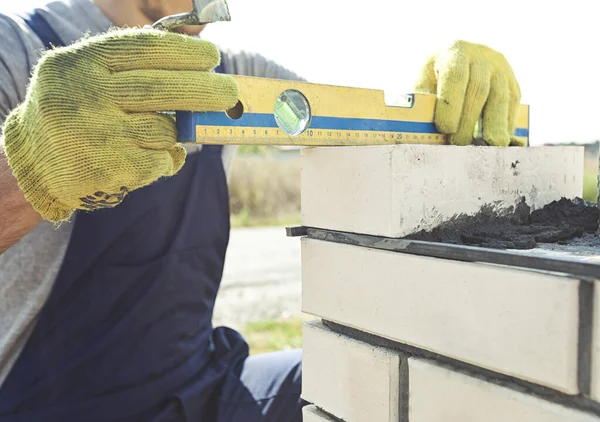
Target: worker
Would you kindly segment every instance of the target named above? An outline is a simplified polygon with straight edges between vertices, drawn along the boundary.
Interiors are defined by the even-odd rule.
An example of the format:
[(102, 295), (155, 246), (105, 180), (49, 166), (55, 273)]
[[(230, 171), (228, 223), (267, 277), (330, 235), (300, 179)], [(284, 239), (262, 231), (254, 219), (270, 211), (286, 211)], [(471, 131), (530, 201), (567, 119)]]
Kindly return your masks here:
[[(301, 350), (249, 356), (248, 344), (235, 329), (212, 326), (212, 312), (221, 279), (230, 230), (227, 180), (235, 148), (215, 145), (189, 148), (177, 144), (174, 120), (165, 110), (224, 111), (236, 104), (238, 92), (232, 74), (295, 80), (303, 78), (262, 56), (220, 48), (200, 37), (203, 27), (186, 27), (182, 33), (165, 33), (145, 27), (164, 16), (191, 10), (191, 0), (57, 0), (23, 14), (0, 14), (0, 117), (2, 122), (0, 169), (0, 422), (233, 421), (301, 421)], [(492, 145), (510, 145), (515, 110), (521, 99), (518, 84), (507, 61), (499, 52), (475, 43), (457, 41), (426, 62), (415, 89), (439, 95), (436, 124), (457, 145), (469, 144), (477, 116), (484, 109), (485, 139)]]

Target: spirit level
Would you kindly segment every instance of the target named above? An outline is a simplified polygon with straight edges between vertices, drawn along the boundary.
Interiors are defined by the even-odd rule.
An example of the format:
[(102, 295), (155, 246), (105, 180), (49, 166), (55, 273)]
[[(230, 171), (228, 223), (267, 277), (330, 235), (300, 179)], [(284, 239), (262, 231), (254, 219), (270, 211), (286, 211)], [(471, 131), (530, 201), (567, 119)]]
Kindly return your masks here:
[[(234, 108), (225, 112), (192, 112), (180, 111), (176, 113), (179, 142), (186, 143), (247, 145), (321, 146), (404, 144), (447, 144), (447, 136), (439, 132), (434, 123), (436, 95), (416, 94), (406, 94), (392, 101), (382, 90), (358, 88), (243, 76), (235, 76), (239, 91), (239, 102)], [(515, 136), (529, 144), (529, 106), (520, 104)], [(481, 125), (479, 124), (473, 137), (481, 138)]]

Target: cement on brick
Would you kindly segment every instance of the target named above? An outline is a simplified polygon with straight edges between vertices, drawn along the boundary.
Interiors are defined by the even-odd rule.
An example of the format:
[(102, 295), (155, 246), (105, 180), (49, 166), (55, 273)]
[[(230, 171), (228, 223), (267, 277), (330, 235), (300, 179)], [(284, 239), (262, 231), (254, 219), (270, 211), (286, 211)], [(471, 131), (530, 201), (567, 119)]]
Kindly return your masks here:
[(592, 328), (591, 367), (591, 382), (590, 397), (595, 401), (600, 402), (600, 281), (595, 281), (594, 283)]
[(587, 280), (581, 280), (579, 287), (579, 321), (578, 344), (578, 384), (579, 390), (582, 395), (590, 395), (591, 390), (592, 352), (593, 324), (594, 290), (594, 284)]
[(405, 238), (425, 241), (478, 246), (488, 248), (529, 250), (549, 245), (570, 243), (577, 244), (585, 243), (592, 247), (600, 248), (600, 237), (595, 234), (598, 226), (598, 218), (599, 214), (597, 205), (579, 198), (571, 199), (562, 198), (557, 201), (553, 201), (543, 207), (532, 212), (530, 208), (524, 201), (518, 204), (513, 215), (504, 217), (491, 216), (483, 210), (475, 216), (452, 219), (429, 231), (421, 231)]
[(534, 210), (563, 197), (570, 199), (582, 196), (583, 184), (583, 147), (563, 147), (499, 148), (470, 146), (460, 147), (445, 145), (395, 145), (391, 146), (332, 147), (306, 148), (302, 150), (302, 174), (301, 178), (302, 224), (311, 227), (392, 237), (404, 237), (423, 230), (430, 230), (456, 217), (474, 215), (486, 208), (500, 216), (511, 214), (522, 199)]
[(302, 398), (347, 422), (398, 422), (400, 409), (401, 388), (400, 384), (401, 376), (400, 372), (401, 358), (398, 353), (381, 347), (375, 347), (363, 342), (335, 333), (316, 320), (303, 324), (303, 371)]
[(303, 422), (340, 422), (339, 418), (337, 420), (321, 411), (314, 405), (308, 405), (303, 407), (302, 411), (303, 417)]
[(570, 250), (537, 248), (530, 250), (510, 250), (506, 251), (498, 249), (430, 242), (403, 238), (390, 238), (361, 234), (331, 231), (326, 229), (304, 228), (305, 232), (303, 236), (313, 239), (374, 249), (427, 257), (458, 261), (483, 263), (562, 274), (567, 274), (571, 277), (588, 280), (600, 278), (600, 249), (596, 250), (578, 247), (577, 252)]
[(578, 394), (578, 364), (579, 280), (554, 274), (491, 265), (436, 259), (321, 241), (304, 238), (302, 244), (303, 312), (487, 369), (551, 388), (569, 394)]
[(475, 378), (438, 365), (434, 362), (409, 357), (409, 394), (410, 398), (409, 415), (409, 422), (445, 422), (450, 421), (473, 422), (522, 422), (600, 422), (599, 416), (559, 405)]

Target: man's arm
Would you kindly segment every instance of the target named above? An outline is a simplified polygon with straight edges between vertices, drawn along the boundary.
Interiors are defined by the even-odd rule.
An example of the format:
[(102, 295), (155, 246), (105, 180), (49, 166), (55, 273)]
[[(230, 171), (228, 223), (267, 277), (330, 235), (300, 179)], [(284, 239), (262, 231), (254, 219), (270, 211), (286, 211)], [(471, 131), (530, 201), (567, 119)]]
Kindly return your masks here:
[(227, 73), (239, 75), (278, 79), (300, 81), (307, 82), (304, 78), (273, 60), (267, 58), (260, 54), (248, 51), (235, 51), (222, 48), (222, 59)]
[[(16, 180), (12, 174), (12, 171), (8, 165), (7, 160), (1, 148), (0, 149), (0, 255), (8, 249), (37, 226), (42, 221), (41, 217), (26, 200), (22, 192), (19, 188)], [(0, 138), (0, 146), (4, 141)]]
[[(24, 100), (27, 83), (29, 79), (32, 60), (36, 57), (36, 50), (39, 46), (33, 44), (32, 37), (25, 37), (15, 22), (4, 15), (0, 14), (0, 34), (3, 41), (0, 47), (0, 126), (4, 123), (5, 118), (11, 110)], [(2, 130), (0, 127), (0, 255), (2, 254), (14, 244), (40, 224), (42, 220), (40, 216), (25, 199), (24, 194), (20, 189), (4, 154), (4, 142)]]

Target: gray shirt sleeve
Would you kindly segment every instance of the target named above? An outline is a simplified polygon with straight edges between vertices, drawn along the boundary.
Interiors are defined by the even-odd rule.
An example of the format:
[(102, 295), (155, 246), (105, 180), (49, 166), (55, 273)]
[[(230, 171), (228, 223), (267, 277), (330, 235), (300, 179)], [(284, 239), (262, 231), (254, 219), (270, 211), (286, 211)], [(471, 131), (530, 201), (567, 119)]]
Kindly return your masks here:
[[(10, 371), (29, 335), (34, 326), (38, 314), (48, 296), (61, 263), (67, 246), (70, 233), (70, 224), (65, 224), (56, 230), (49, 222), (43, 222), (0, 256), (0, 386)], [(11, 19), (5, 15), (0, 14), (0, 90), (0, 125), (4, 124), (7, 114), (24, 100), (32, 66), (38, 58), (42, 44), (28, 27), (21, 27), (19, 21)]]
[(2, 41), (0, 45), (0, 125), (2, 125), (7, 115), (24, 100), (32, 68), (39, 57), (39, 53), (43, 47), (40, 41), (26, 25), (19, 20), (10, 18), (6, 15), (0, 14), (0, 32)]
[(222, 49), (222, 60), (226, 73), (239, 75), (298, 81), (307, 81), (295, 73), (274, 61), (259, 54), (245, 51), (236, 52), (226, 49)]

